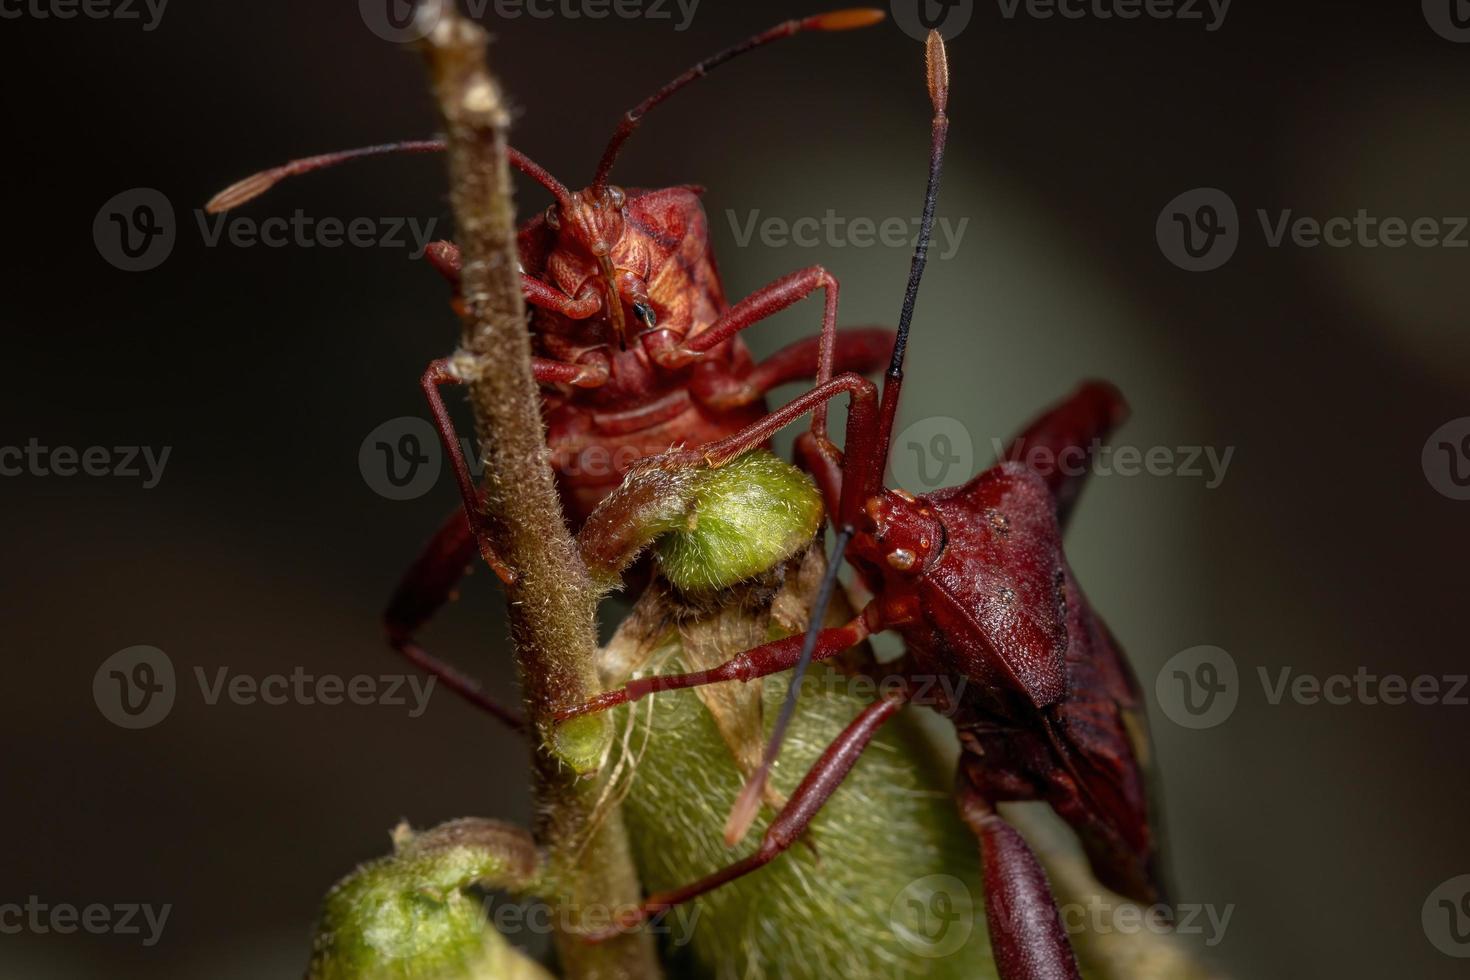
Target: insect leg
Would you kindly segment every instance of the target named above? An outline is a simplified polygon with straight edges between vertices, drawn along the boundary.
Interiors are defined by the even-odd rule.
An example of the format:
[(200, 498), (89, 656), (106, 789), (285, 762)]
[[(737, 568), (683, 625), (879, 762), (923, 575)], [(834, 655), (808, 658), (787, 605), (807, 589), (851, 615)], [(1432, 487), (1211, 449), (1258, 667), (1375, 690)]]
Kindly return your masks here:
[(987, 923), (1000, 980), (1081, 980), (1075, 958), (1044, 872), (1031, 849), (1017, 831), (1003, 820), (977, 791), (965, 781), (958, 792), (961, 815), (980, 840), (986, 896)]
[[(573, 319), (585, 319), (597, 313), (602, 307), (601, 296), (594, 287), (584, 290), (575, 299), (522, 272), (522, 289), (526, 300), (530, 305), (556, 312)], [(606, 361), (592, 359), (580, 363), (537, 357), (532, 357), (534, 379), (541, 383), (563, 383), (581, 387), (598, 387), (607, 381), (609, 373)], [(461, 284), (462, 254), (458, 246), (449, 241), (437, 241), (427, 246), (425, 254), (431, 265), (458, 291)], [(464, 315), (463, 300), (457, 293), (452, 303), (456, 311)]]
[(829, 468), (838, 466), (837, 460), (845, 458), (844, 472), (858, 474), (858, 479), (843, 479), (840, 506), (829, 508), (838, 527), (850, 526), (856, 521), (864, 500), (881, 489), (883, 458), (875, 458), (879, 430), (878, 391), (873, 383), (856, 374), (844, 373), (819, 385), (733, 435), (698, 448), (668, 453), (660, 459), (665, 466), (694, 465), (720, 466), (764, 443), (784, 427), (842, 392), (850, 393), (845, 450), (840, 454), (832, 444), (814, 433), (814, 437), (829, 460)]
[[(691, 338), (681, 340), (670, 330), (655, 330), (643, 335), (642, 342), (650, 357), (662, 367), (669, 369), (681, 368), (742, 330), (790, 306), (819, 289), (823, 290), (825, 297), (821, 334), (819, 340), (817, 377), (820, 381), (831, 378), (839, 293), (839, 281), (821, 266), (813, 266), (789, 274), (748, 295), (722, 314), (710, 327)], [(813, 409), (813, 427), (825, 434), (826, 405), (822, 403)]]
[(438, 391), (439, 385), (464, 382), (454, 368), (452, 359), (446, 358), (431, 362), (421, 379), (421, 387), (429, 404), (443, 446), (451, 461), (466, 515), (483, 558), (507, 586), (515, 582), (517, 576), (495, 553), (486, 532), (480, 498), (468, 468), (454, 424)]
[[(819, 373), (820, 337), (812, 336), (795, 342), (777, 351), (756, 365), (742, 378), (720, 374), (696, 375), (691, 384), (692, 393), (699, 402), (714, 409), (724, 411), (752, 403), (779, 385), (795, 381), (816, 378)], [(887, 363), (894, 336), (893, 331), (882, 328), (857, 328), (837, 331), (834, 345), (832, 371), (867, 375), (879, 371)]]
[[(618, 689), (606, 692), (584, 703), (556, 711), (556, 718), (562, 720), (632, 702), (657, 692), (685, 689), (729, 681), (747, 682), (789, 669), (797, 663), (804, 634), (795, 634), (749, 650), (716, 667), (694, 672), (639, 678)], [(829, 659), (861, 642), (874, 631), (877, 609), (871, 605), (844, 626), (825, 629), (819, 633), (813, 660)]]
[(877, 731), (907, 700), (907, 692), (896, 692), (869, 705), (838, 735), (812, 766), (780, 812), (772, 819), (756, 852), (702, 879), (682, 887), (649, 896), (641, 906), (620, 917), (611, 931), (587, 937), (591, 941), (606, 940), (636, 926), (664, 910), (695, 898), (764, 866), (785, 851), (800, 838), (812, 820), (841, 784)]
[[(574, 299), (542, 281), (522, 272), (521, 281), (526, 301), (531, 305), (559, 313), (571, 319), (586, 319), (601, 311), (603, 303), (602, 293), (593, 286), (586, 286)], [(461, 287), (463, 258), (461, 249), (454, 243), (442, 240), (431, 243), (426, 247), (425, 256), (433, 267), (457, 290)]]
[(384, 623), (389, 642), (393, 649), (455, 693), (518, 731), (527, 731), (527, 721), (515, 710), (502, 706), (484, 694), (479, 684), (450, 665), (432, 656), (417, 643), (416, 635), (450, 598), (475, 556), (477, 544), (464, 510), (456, 509), (429, 542), (399, 583), (384, 614)]

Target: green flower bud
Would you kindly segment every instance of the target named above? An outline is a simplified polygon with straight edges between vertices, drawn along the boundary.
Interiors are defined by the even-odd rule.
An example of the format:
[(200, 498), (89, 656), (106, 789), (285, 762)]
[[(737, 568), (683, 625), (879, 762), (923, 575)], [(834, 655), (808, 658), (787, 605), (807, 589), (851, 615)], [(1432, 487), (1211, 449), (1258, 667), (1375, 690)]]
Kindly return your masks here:
[(452, 822), (416, 837), (404, 826), (395, 831), (396, 854), (364, 864), (333, 887), (325, 899), (306, 980), (551, 980), (551, 975), (511, 945), (487, 922), (480, 897), (468, 890), (475, 884), (513, 888), (528, 881), (534, 869), (535, 851), (524, 832), (492, 821), (471, 819)]
[(698, 471), (698, 478), (691, 488), (693, 500), (685, 519), (660, 537), (654, 546), (664, 575), (678, 590), (695, 593), (717, 591), (772, 569), (810, 545), (824, 515), (821, 497), (810, 476), (762, 449), (747, 453), (722, 467)]
[(612, 719), (604, 713), (595, 713), (574, 718), (556, 725), (552, 732), (550, 748), (557, 758), (579, 775), (595, 772), (599, 767), (613, 735)]

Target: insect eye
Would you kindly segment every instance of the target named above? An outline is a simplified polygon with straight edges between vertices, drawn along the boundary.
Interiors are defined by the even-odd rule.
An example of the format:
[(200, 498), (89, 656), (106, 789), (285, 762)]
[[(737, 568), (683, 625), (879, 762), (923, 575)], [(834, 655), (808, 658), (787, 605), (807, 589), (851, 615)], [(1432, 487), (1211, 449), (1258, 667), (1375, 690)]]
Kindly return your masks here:
[(610, 185), (607, 189), (607, 199), (613, 209), (620, 209), (624, 206), (626, 199), (626, 193), (619, 187)]
[(553, 230), (559, 230), (561, 225), (558, 206), (554, 204), (547, 208), (545, 215), (545, 222), (547, 226)]

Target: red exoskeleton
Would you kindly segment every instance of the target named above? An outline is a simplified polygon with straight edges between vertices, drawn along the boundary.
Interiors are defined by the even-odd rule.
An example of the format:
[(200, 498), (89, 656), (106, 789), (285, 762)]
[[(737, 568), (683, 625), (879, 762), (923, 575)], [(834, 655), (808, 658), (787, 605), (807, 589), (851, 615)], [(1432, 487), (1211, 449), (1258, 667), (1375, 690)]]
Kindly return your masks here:
[[(543, 385), (548, 442), (567, 514), (576, 527), (617, 484), (635, 461), (677, 447), (727, 437), (765, 415), (764, 395), (778, 385), (835, 371), (874, 372), (882, 368), (893, 333), (882, 329), (836, 330), (839, 282), (820, 265), (792, 272), (729, 306), (709, 242), (709, 229), (698, 186), (624, 190), (609, 181), (621, 149), (649, 111), (707, 72), (741, 54), (801, 32), (846, 30), (875, 24), (885, 16), (877, 9), (848, 9), (786, 21), (698, 63), (627, 112), (607, 144), (588, 188), (572, 191), (522, 152), (510, 150), (510, 164), (550, 192), (554, 203), (518, 231), (523, 292), (531, 311), (535, 376)], [(433, 659), (415, 641), (416, 634), (449, 599), (477, 549), (504, 582), (515, 576), (493, 552), (483, 531), (479, 496), (439, 388), (462, 380), (464, 361), (447, 357), (431, 364), (420, 381), (455, 472), (463, 503), (431, 540), (395, 592), (385, 616), (391, 646), (461, 694), (514, 725), (519, 719), (485, 699), (473, 682)], [(441, 151), (442, 139), (361, 148), (298, 160), (239, 181), (208, 202), (212, 213), (240, 206), (283, 179), (362, 157), (388, 153)], [(737, 334), (819, 290), (824, 293), (822, 332), (755, 362)], [(460, 253), (451, 242), (437, 242), (427, 250), (431, 262), (457, 287)]]
[[(1004, 459), (962, 486), (917, 496), (882, 484), (902, 378), (905, 348), (932, 225), (947, 130), (948, 72), (943, 41), (932, 32), (927, 45), (928, 90), (934, 109), (929, 177), (921, 227), (892, 356), (881, 390), (860, 375), (821, 373), (817, 387), (739, 433), (697, 449), (671, 452), (640, 467), (587, 525), (617, 527), (629, 489), (688, 469), (726, 465), (810, 411), (812, 428), (798, 440), (798, 453), (817, 479), (837, 532), (835, 552), (806, 634), (762, 645), (712, 670), (645, 678), (560, 713), (565, 719), (664, 691), (734, 680), (749, 681), (795, 667), (787, 702), (775, 723), (762, 761), (732, 809), (726, 837), (733, 844), (749, 829), (796, 702), (801, 673), (811, 661), (832, 658), (881, 630), (897, 631), (907, 649), (899, 665), (884, 665), (911, 682), (886, 691), (839, 735), (800, 782), (750, 855), (687, 886), (650, 896), (639, 913), (620, 920), (621, 929), (762, 867), (793, 845), (846, 776), (879, 728), (910, 700), (919, 678), (941, 675), (963, 678), (957, 703), (941, 705), (956, 725), (962, 746), (956, 793), (962, 817), (979, 837), (990, 931), (1000, 976), (1008, 980), (1077, 978), (1077, 966), (1043, 871), (1027, 844), (996, 812), (995, 803), (1044, 800), (1076, 830), (1103, 884), (1144, 903), (1159, 900), (1156, 842), (1143, 779), (1147, 740), (1138, 687), (1118, 645), (1081, 590), (1062, 552), (1061, 530), (1082, 478), (1034, 471), (1018, 461), (1040, 446), (1056, 452), (1086, 447), (1120, 421), (1127, 409), (1113, 387), (1099, 383), (1086, 384), (1065, 406), (1044, 416), (1013, 442)], [(822, 629), (823, 616), (844, 553), (874, 598), (849, 624)], [(844, 450), (827, 439), (824, 405), (842, 392), (850, 398)]]

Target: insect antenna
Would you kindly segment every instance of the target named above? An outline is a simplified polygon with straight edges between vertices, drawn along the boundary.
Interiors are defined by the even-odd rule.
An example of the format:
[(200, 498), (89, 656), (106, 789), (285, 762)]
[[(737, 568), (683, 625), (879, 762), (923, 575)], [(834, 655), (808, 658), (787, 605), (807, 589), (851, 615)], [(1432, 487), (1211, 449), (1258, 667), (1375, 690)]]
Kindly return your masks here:
[[(399, 153), (427, 153), (444, 151), (446, 144), (443, 138), (383, 144), (318, 155), (300, 159), (259, 172), (233, 184), (214, 196), (205, 206), (206, 213), (219, 213), (242, 205), (258, 197), (286, 178), (324, 169), (361, 158)], [(570, 192), (547, 171), (518, 150), (507, 148), (508, 158), (511, 165), (534, 180), (553, 194), (560, 205), (567, 206), (571, 199)]]
[[(948, 66), (944, 42), (939, 32), (931, 30), (926, 40), (926, 70), (933, 115), (930, 162), (920, 231), (912, 259), (890, 365), (885, 378), (880, 413), (878, 451), (873, 454), (872, 494), (881, 489), (881, 479), (902, 379), (906, 344), (931, 238), (947, 134)], [(743, 838), (758, 812), (769, 773), (776, 760), (794, 712), (802, 680), (810, 664), (833, 595), (846, 548), (855, 530), (848, 524), (838, 529), (832, 556), (817, 595), (797, 663), (792, 672), (789, 687), (757, 770), (750, 776), (732, 808), (725, 827), (725, 839), (730, 845)]]
[(926, 65), (928, 89), (934, 112), (931, 128), (931, 154), (920, 231), (912, 258), (889, 368), (884, 377), (878, 436), (873, 456), (876, 473), (870, 492), (877, 492), (880, 488), (882, 470), (885, 466), (903, 378), (903, 367), (910, 328), (931, 240), (949, 123), (947, 112), (949, 85), (947, 54), (941, 35), (931, 29), (926, 42)]
[(842, 31), (870, 26), (883, 20), (887, 14), (876, 8), (850, 8), (786, 21), (751, 37), (699, 62), (627, 112), (604, 150), (591, 186), (594, 198), (600, 196), (606, 187), (611, 170), (623, 146), (640, 124), (647, 113), (676, 92), (733, 58), (777, 40), (808, 31)]

